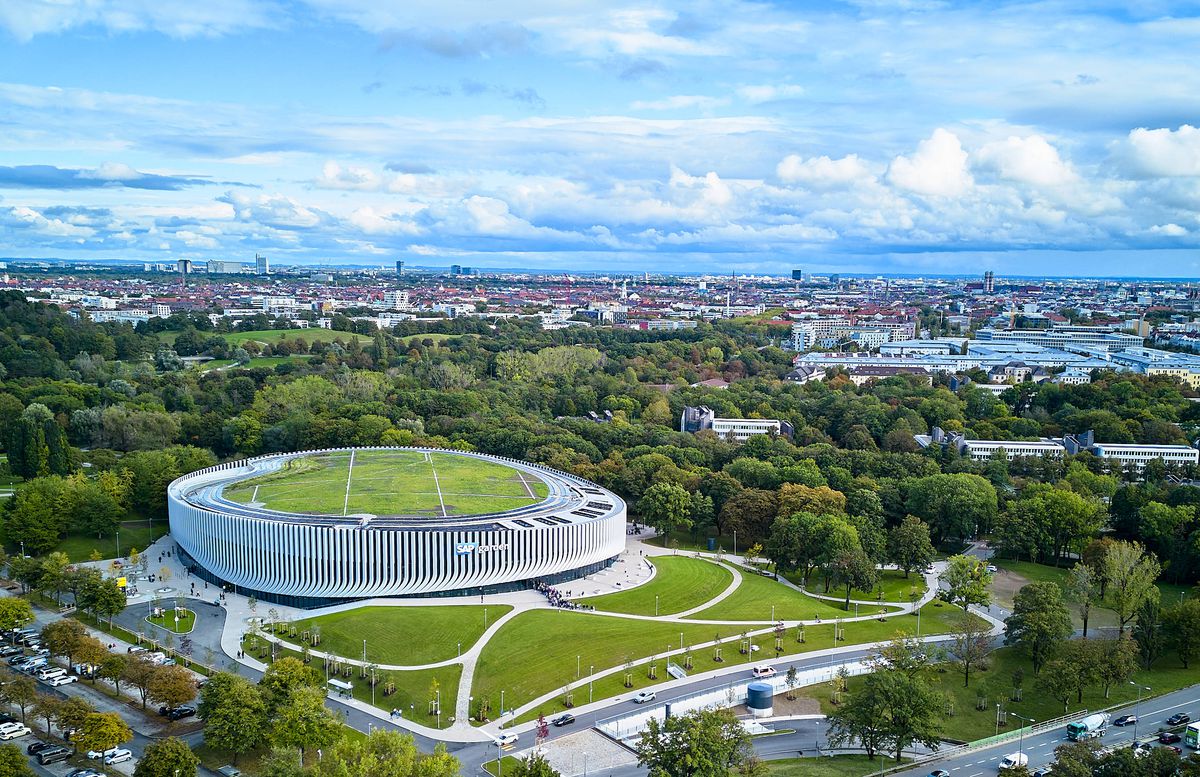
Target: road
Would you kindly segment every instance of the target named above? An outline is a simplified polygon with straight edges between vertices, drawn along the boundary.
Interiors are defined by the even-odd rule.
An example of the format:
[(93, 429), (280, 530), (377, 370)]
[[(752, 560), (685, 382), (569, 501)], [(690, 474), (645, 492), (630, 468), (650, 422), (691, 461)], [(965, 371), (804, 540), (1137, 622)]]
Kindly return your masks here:
[[(998, 773), (997, 765), (1004, 756), (1021, 751), (1029, 755), (1029, 767), (1032, 772), (1053, 762), (1055, 748), (1067, 741), (1064, 726), (1055, 729), (1025, 736), (1019, 744), (1017, 740), (994, 747), (970, 752), (899, 773), (906, 776), (927, 775), (934, 768), (944, 769), (954, 777), (976, 777)], [(1144, 741), (1152, 739), (1160, 728), (1165, 727), (1166, 718), (1177, 712), (1189, 712), (1195, 717), (1200, 711), (1200, 684), (1156, 698), (1142, 701), (1137, 729), (1138, 739)], [(1134, 739), (1134, 726), (1110, 727), (1101, 742), (1105, 747), (1128, 746)], [(1133, 713), (1135, 704), (1112, 714), (1114, 719), (1121, 714)]]

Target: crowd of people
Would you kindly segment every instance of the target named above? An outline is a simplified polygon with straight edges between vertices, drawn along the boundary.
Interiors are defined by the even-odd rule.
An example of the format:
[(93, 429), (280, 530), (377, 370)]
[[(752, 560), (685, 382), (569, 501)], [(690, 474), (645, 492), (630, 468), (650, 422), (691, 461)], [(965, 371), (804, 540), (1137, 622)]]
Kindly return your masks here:
[(558, 589), (553, 587), (542, 581), (534, 581), (534, 588), (545, 596), (550, 604), (555, 607), (572, 610), (595, 610), (593, 606), (576, 603), (570, 600), (571, 591), (564, 592)]

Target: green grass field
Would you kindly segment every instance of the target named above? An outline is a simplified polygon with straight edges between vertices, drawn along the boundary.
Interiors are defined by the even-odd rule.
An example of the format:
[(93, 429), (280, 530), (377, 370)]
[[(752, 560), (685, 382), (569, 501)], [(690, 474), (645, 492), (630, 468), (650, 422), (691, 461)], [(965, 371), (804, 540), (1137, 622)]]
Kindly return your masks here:
[[(697, 625), (682, 621), (670, 623), (544, 610), (527, 612), (509, 621), (485, 646), (476, 669), (473, 696), (492, 699), (493, 709), (498, 709), (500, 689), (506, 690), (506, 704), (514, 708), (575, 681), (576, 656), (583, 676), (593, 664), (596, 671), (622, 665), (630, 658), (639, 660), (633, 671), (633, 688), (625, 689), (623, 673), (618, 672), (593, 682), (593, 699), (600, 699), (636, 691), (670, 679), (660, 661), (657, 680), (648, 678), (647, 655), (679, 649), (681, 633), (685, 646), (723, 639), (722, 663), (716, 662), (712, 647), (693, 652), (694, 673), (741, 663), (749, 667), (756, 661), (781, 655), (790, 655), (834, 647), (832, 623), (805, 627), (805, 643), (798, 642), (795, 628), (786, 630), (779, 653), (774, 650), (774, 637), (769, 634), (752, 638), (758, 649), (748, 654), (739, 653), (741, 625)], [(915, 633), (917, 618), (905, 615), (883, 621), (873, 620), (844, 624), (844, 645), (891, 639), (899, 633)], [(958, 611), (948, 606), (927, 605), (922, 611), (921, 634), (943, 633), (950, 630)], [(560, 695), (539, 710), (532, 710), (517, 718), (518, 722), (535, 719), (539, 711), (548, 715), (565, 709)], [(575, 705), (587, 703), (587, 683), (575, 686)], [(683, 657), (678, 654), (671, 660), (682, 665)]]
[(316, 455), (290, 460), (282, 471), (246, 480), (224, 491), (224, 496), (239, 503), (261, 503), (270, 509), (317, 514), (348, 515), (358, 514), (424, 516), (470, 515), (514, 509), (537, 503), (546, 497), (549, 491), (542, 481), (505, 465), (450, 453), (422, 453), (411, 451), (368, 451), (354, 454), (346, 453)]
[[(89, 561), (93, 550), (97, 550), (102, 558), (106, 559), (127, 556), (131, 548), (144, 549), (152, 542), (168, 532), (169, 526), (167, 519), (161, 519), (150, 525), (144, 520), (124, 521), (119, 533), (119, 555), (118, 551), (118, 535), (108, 534), (102, 537), (87, 533), (72, 533), (65, 536), (53, 550), (67, 553), (72, 562)], [(12, 545), (3, 534), (3, 522), (0, 520), (0, 543), (11, 552), (19, 552), (19, 545)]]
[[(347, 343), (354, 339), (365, 340), (366, 336), (348, 332), (318, 328), (303, 329), (273, 330), (257, 330), (242, 332), (218, 333), (200, 333), (202, 337), (221, 336), (231, 345), (239, 345), (252, 340), (264, 344), (272, 344), (284, 339), (293, 340), (300, 338), (311, 344), (315, 342), (332, 342), (339, 339)], [(178, 331), (164, 331), (156, 333), (156, 337), (166, 343), (173, 344), (179, 333)]]
[[(935, 689), (947, 694), (952, 701), (954, 715), (943, 724), (947, 735), (959, 740), (972, 741), (996, 735), (996, 703), (1001, 703), (1005, 710), (1037, 720), (1048, 720), (1065, 714), (1062, 704), (1039, 690), (1030, 662), (1013, 648), (1002, 648), (991, 654), (991, 668), (985, 672), (972, 674), (971, 687), (963, 688), (963, 675), (951, 668), (944, 672), (930, 672), (926, 676)], [(1134, 676), (1134, 682), (1152, 688), (1157, 695), (1194, 684), (1198, 679), (1195, 669), (1185, 670), (1174, 654), (1168, 654), (1157, 661), (1152, 671), (1139, 670)], [(1133, 702), (1137, 696), (1136, 687), (1125, 682), (1112, 687), (1109, 699), (1104, 699), (1103, 686), (1093, 686), (1084, 692), (1082, 704), (1072, 698), (1069, 711), (1101, 709), (1122, 702)], [(807, 688), (807, 694), (818, 698), (826, 715), (832, 711), (827, 684)], [(1024, 672), (1023, 701), (1010, 702), (1013, 672), (1019, 668)], [(854, 677), (849, 680), (850, 693), (862, 685), (863, 677)], [(974, 709), (980, 695), (986, 697), (985, 709), (981, 712)], [(1018, 722), (1013, 718), (1010, 728)]]
[[(889, 569), (880, 571), (876, 586), (870, 590), (852, 589), (851, 599), (868, 600), (877, 600), (880, 590), (883, 592), (883, 601), (904, 603), (909, 601), (914, 592), (918, 598), (926, 592), (925, 579), (915, 571), (906, 579), (902, 571)], [(789, 573), (784, 576), (797, 585), (801, 584), (801, 575), (797, 573)], [(810, 590), (819, 590), (821, 586), (819, 577), (814, 575), (810, 581)]]
[(485, 620), (490, 625), (512, 609), (509, 605), (457, 605), (453, 606), (392, 607), (382, 606), (356, 608), (295, 622), (301, 631), (319, 627), (321, 635), (319, 650), (354, 659), (361, 659), (363, 640), (367, 640), (367, 659), (375, 663), (399, 665), (418, 665), (456, 658), (459, 642), (464, 651), (476, 642), (485, 630)]
[[(839, 603), (815, 599), (769, 578), (748, 572), (742, 574), (743, 582), (729, 597), (709, 608), (689, 616), (690, 619), (705, 620), (750, 621), (771, 622), (773, 606), (775, 620), (806, 620), (815, 618), (830, 619), (848, 616)], [(879, 606), (859, 606), (860, 615), (870, 614), (878, 610)], [(841, 592), (831, 589), (830, 595), (839, 596)], [(849, 612), (853, 615), (854, 605)]]
[(175, 608), (166, 608), (163, 616), (157, 617), (148, 616), (146, 620), (155, 625), (177, 634), (190, 633), (194, 628), (196, 616), (193, 611), (185, 609), (179, 613), (179, 621), (175, 622)]
[[(765, 762), (767, 777), (864, 777), (879, 772), (882, 762), (879, 756), (872, 760), (863, 755), (841, 755), (832, 757), (820, 757), (789, 759)], [(897, 763), (893, 760), (887, 760), (888, 766)]]
[(733, 574), (727, 568), (711, 562), (683, 556), (657, 556), (649, 558), (657, 570), (655, 578), (649, 582), (628, 591), (587, 598), (580, 601), (594, 606), (599, 610), (629, 614), (654, 615), (657, 597), (658, 614), (667, 615), (687, 610), (700, 605), (723, 592), (733, 580)]
[[(992, 560), (1001, 571), (993, 584), (997, 603), (1011, 610), (1013, 596), (1021, 585), (1032, 582), (1054, 582), (1063, 587), (1070, 572), (1067, 567), (1058, 567), (1030, 562), (1001, 559)], [(1187, 586), (1158, 582), (1162, 607), (1171, 607), (1192, 592)], [(1116, 613), (1108, 607), (1101, 606), (1092, 608), (1089, 618), (1089, 629), (1096, 627), (1115, 627), (1118, 622)], [(1083, 623), (1072, 598), (1067, 597), (1073, 623), (1078, 627)], [(1017, 580), (1004, 580), (1004, 571), (1023, 578), (1024, 582)]]

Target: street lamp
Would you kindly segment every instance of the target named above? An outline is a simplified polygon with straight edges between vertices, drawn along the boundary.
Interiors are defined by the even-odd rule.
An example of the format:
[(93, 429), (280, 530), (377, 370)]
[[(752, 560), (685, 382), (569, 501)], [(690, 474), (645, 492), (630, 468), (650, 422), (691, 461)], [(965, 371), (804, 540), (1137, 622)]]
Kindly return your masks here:
[(504, 701), (504, 697), (505, 691), (503, 688), (501, 691), (501, 698), (500, 713), (502, 719), (503, 717), (505, 708)]
[(1000, 710), (1001, 706), (999, 702), (996, 705), (996, 735), (998, 736), (999, 731), (1000, 717)]
[(581, 656), (577, 654), (577, 666), (576, 679), (578, 680), (580, 676), (580, 664)]
[(458, 657), (461, 657), (461, 641), (457, 642), (457, 651)]
[(658, 617), (659, 613), (659, 595), (655, 594), (655, 616)]
[(1143, 690), (1148, 692), (1152, 689), (1145, 687), (1130, 680), (1130, 684), (1136, 686), (1138, 694), (1135, 706), (1134, 721), (1134, 729), (1133, 738), (1136, 745), (1137, 738), (1137, 728), (1139, 720), (1140, 710), (1140, 703), (1141, 695)]
[(737, 533), (736, 528), (733, 532), (733, 554), (736, 558), (737, 552), (736, 554), (737, 538)]
[(588, 754), (585, 750), (583, 753), (584, 765), (583, 777), (587, 777), (588, 771)]
[[(1023, 737), (1024, 725), (1019, 730), (1018, 762), (1022, 760), (1021, 756), (1023, 755)], [(1029, 723), (1031, 727), (1035, 720), (1031, 718), (1025, 718), (1015, 713), (1008, 713), (1024, 722)]]

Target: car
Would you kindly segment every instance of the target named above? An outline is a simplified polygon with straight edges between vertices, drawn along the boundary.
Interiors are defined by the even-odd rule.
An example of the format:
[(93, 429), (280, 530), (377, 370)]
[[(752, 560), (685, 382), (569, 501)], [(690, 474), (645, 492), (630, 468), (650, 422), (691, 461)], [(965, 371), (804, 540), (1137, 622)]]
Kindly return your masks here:
[(104, 751), (91, 750), (86, 754), (87, 758), (93, 760), (105, 758), (110, 754), (115, 753), (119, 748), (114, 747)]
[(1173, 751), (1178, 755), (1182, 755), (1182, 750), (1180, 747), (1172, 745), (1167, 745), (1165, 749), (1169, 749)]
[(17, 723), (6, 724), (0, 725), (0, 740), (9, 740), (28, 735), (32, 732), (27, 726)]
[(57, 687), (78, 681), (78, 676), (70, 675), (63, 675), (49, 679), (46, 684), (52, 687)]
[(217, 773), (223, 777), (241, 777), (241, 772), (235, 767), (231, 765), (226, 765), (217, 769)]
[(29, 755), (35, 755), (43, 750), (55, 747), (57, 746), (52, 743), (48, 743), (40, 740), (37, 740), (27, 745), (26, 752)]
[(1037, 770), (1033, 772), (1032, 777), (1049, 777), (1053, 772), (1052, 766), (1048, 765)]
[(1113, 725), (1116, 726), (1121, 727), (1134, 724), (1138, 722), (1137, 716), (1131, 714), (1127, 714), (1119, 717), (1113, 721)]
[(1172, 726), (1183, 725), (1189, 723), (1191, 719), (1189, 714), (1184, 712), (1175, 713), (1166, 720), (1166, 724)]
[(177, 721), (187, 717), (194, 716), (197, 710), (193, 707), (184, 705), (167, 711), (166, 716), (170, 721)]
[(1162, 732), (1158, 737), (1159, 744), (1170, 745), (1181, 741), (1181, 737), (1179, 734), (1171, 732)]
[(63, 676), (67, 673), (65, 669), (60, 667), (53, 667), (47, 666), (37, 671), (36, 675), (38, 679), (44, 681), (53, 679), (57, 677)]
[(655, 692), (651, 691), (642, 691), (632, 697), (632, 701), (637, 704), (643, 704), (652, 701), (656, 698)]
[(553, 726), (562, 727), (570, 724), (575, 721), (575, 717), (569, 713), (564, 713), (550, 720)]
[(499, 747), (510, 747), (516, 744), (519, 738), (516, 733), (508, 732), (502, 732), (494, 738), (493, 743)]
[(103, 773), (87, 767), (74, 770), (66, 775), (66, 777), (104, 777)]
[(43, 766), (67, 760), (72, 756), (73, 752), (70, 748), (59, 746), (39, 752), (36, 757), (39, 764)]
[(986, 567), (986, 571), (990, 573), (994, 573), (998, 572), (998, 568), (993, 564), (988, 564)]
[(761, 666), (757, 666), (752, 669), (752, 676), (757, 679), (766, 678), (774, 676), (777, 674), (777, 670), (773, 667), (768, 665), (763, 665)]
[(7, 713), (0, 713), (0, 724), (14, 723), (17, 722), (17, 718)]
[(929, 773), (928, 777), (950, 777), (950, 773), (948, 771), (940, 769), (936, 769)]
[(23, 648), (16, 646), (8, 646), (0, 649), (0, 658), (8, 658), (12, 656), (17, 655), (23, 652)]
[(1022, 752), (1008, 754), (1001, 761), (998, 766), (999, 771), (1005, 771), (1021, 767), (1026, 767), (1028, 764), (1028, 755)]
[(132, 759), (133, 755), (130, 750), (121, 748), (116, 748), (103, 758), (105, 765), (112, 765), (121, 763)]

